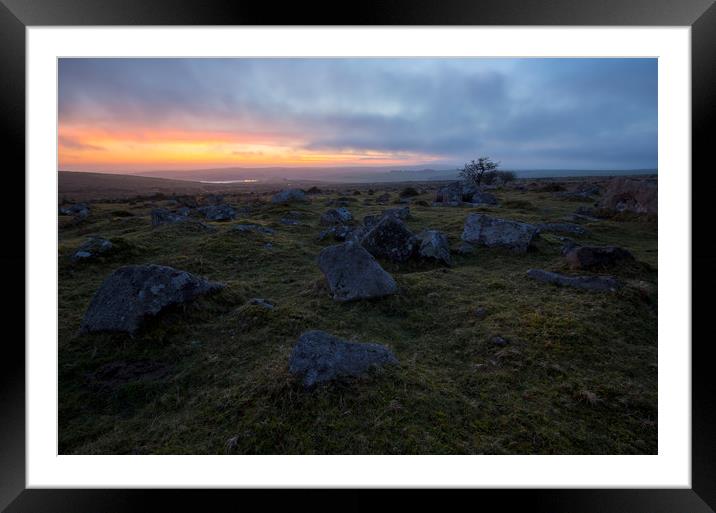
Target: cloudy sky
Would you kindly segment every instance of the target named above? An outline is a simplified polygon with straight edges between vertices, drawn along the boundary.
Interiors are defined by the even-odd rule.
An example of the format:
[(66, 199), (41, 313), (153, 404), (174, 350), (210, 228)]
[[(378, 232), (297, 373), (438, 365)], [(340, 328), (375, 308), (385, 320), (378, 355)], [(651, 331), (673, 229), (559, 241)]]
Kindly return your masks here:
[(657, 167), (657, 59), (405, 59), (290, 59), (61, 59), (59, 63), (59, 167), (63, 170), (98, 171), (135, 171), (243, 167), (426, 166), (436, 168), (453, 167), (487, 154), (507, 169), (632, 169)]

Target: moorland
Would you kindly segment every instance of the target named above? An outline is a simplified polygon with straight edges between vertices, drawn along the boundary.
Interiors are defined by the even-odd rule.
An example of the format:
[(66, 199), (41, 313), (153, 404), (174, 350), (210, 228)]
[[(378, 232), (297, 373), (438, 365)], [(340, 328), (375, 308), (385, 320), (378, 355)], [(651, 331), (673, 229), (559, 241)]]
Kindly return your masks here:
[[(360, 184), (204, 184), (147, 178), (74, 176), (60, 173), (58, 230), (59, 452), (72, 454), (657, 454), (657, 219), (654, 213), (599, 208), (610, 186), (610, 177), (521, 180), (489, 188), (496, 204), (464, 202), (450, 206), (435, 201), (448, 182)], [(380, 219), (388, 209), (405, 209), (400, 222), (418, 239), (428, 229), (446, 234), (450, 262), (416, 256), (398, 261), (378, 256), (375, 261), (398, 283), (396, 293), (368, 299), (337, 302), (316, 260), (323, 249), (343, 243), (321, 218), (329, 209), (348, 209), (350, 230), (366, 230), (367, 216)], [(117, 268), (149, 264), (168, 266), (223, 285), (221, 289), (147, 318), (135, 333), (80, 330), (95, 293)], [(360, 376), (328, 381), (309, 388), (288, 370), (291, 353), (301, 334), (317, 329), (347, 341), (379, 344), (389, 349), (400, 364), (374, 368)], [(466, 245), (462, 237), (471, 213), (538, 226), (546, 223), (569, 224), (571, 233), (542, 229), (525, 252), (480, 244)], [(587, 270), (572, 267), (564, 254), (573, 246), (625, 248), (633, 258)], [(608, 274), (621, 284), (617, 289), (598, 291), (543, 282), (526, 275), (531, 268), (573, 276)], [(286, 187), (304, 189), (303, 201), (280, 203), (271, 199)], [(209, 215), (207, 208), (225, 205), (234, 213), (225, 217)], [(85, 246), (101, 237), (109, 246)]]

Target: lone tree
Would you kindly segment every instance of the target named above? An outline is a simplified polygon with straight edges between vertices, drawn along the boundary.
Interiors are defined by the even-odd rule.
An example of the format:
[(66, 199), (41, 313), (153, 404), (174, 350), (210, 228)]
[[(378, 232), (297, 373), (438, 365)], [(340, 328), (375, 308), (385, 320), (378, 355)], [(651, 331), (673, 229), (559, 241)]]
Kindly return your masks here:
[(488, 157), (480, 157), (477, 161), (473, 160), (470, 162), (465, 164), (462, 170), (460, 170), (459, 174), (465, 181), (470, 182), (479, 187), (484, 177), (485, 173), (490, 173), (496, 170), (499, 164), (494, 162)]

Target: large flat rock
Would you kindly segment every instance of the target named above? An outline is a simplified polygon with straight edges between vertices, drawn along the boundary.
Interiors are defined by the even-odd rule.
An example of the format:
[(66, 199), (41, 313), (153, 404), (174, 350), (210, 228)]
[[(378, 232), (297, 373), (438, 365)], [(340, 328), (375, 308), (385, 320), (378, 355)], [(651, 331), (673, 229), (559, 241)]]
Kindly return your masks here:
[(517, 252), (525, 252), (539, 232), (537, 227), (531, 224), (502, 219), (479, 213), (472, 213), (466, 219), (461, 239), (472, 244), (493, 247), (505, 247)]
[(325, 276), (334, 300), (342, 302), (386, 296), (398, 292), (398, 287), (393, 277), (382, 268), (372, 255), (357, 242), (351, 241), (345, 243), (324, 248), (318, 256), (318, 266)]
[(325, 332), (316, 330), (303, 333), (294, 347), (289, 360), (289, 372), (301, 378), (304, 386), (309, 389), (318, 383), (331, 381), (343, 377), (357, 377), (365, 374), (373, 367), (398, 364), (398, 360), (387, 347), (373, 343), (357, 343), (347, 342)]
[(119, 268), (106, 278), (92, 299), (81, 325), (81, 332), (107, 331), (135, 333), (145, 320), (158, 314), (169, 306), (189, 302), (200, 296), (223, 288), (222, 284), (210, 282), (186, 272), (166, 266), (154, 265), (133, 265)]

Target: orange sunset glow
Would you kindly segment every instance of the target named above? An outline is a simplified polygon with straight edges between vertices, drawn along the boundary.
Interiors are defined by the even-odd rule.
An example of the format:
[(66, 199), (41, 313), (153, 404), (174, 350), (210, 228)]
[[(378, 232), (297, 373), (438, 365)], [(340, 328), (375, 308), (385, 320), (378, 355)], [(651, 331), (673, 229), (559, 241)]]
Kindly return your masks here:
[(266, 135), (166, 130), (149, 131), (139, 127), (135, 130), (124, 130), (120, 132), (110, 132), (81, 126), (61, 125), (59, 132), (59, 169), (112, 171), (118, 169), (136, 171), (158, 169), (194, 169), (229, 166), (259, 167), (264, 166), (328, 166), (377, 164), (384, 165), (409, 165), (432, 161), (437, 157), (402, 152), (360, 151), (347, 151), (335, 152), (306, 150), (302, 148), (306, 141), (296, 140), (283, 140)]
[(116, 173), (237, 168), (406, 168), (412, 166), (453, 169), (479, 154), (489, 154), (511, 168), (656, 168), (656, 61), (652, 59), (466, 59), (299, 58), (243, 59), (60, 59), (58, 87), (58, 161), (60, 170)]

